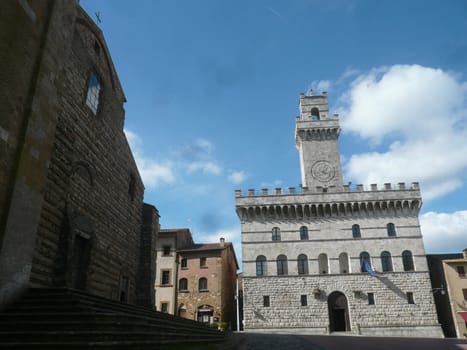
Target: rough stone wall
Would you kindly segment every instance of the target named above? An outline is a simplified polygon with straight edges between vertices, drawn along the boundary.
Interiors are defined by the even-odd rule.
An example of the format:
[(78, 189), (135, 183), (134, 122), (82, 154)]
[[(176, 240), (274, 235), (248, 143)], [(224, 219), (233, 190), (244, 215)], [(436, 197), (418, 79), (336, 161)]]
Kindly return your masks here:
[[(391, 273), (383, 275), (386, 280), (364, 274), (316, 276), (254, 277), (244, 278), (244, 311), (245, 329), (298, 328), (308, 329), (310, 333), (326, 333), (329, 329), (329, 316), (327, 298), (334, 291), (342, 292), (346, 296), (349, 308), (350, 330), (355, 333), (365, 332), (365, 328), (387, 328), (412, 326), (425, 327), (432, 327), (437, 325), (437, 317), (433, 310), (433, 301), (428, 273), (424, 272), (414, 273)], [(413, 292), (415, 304), (409, 304), (405, 296), (405, 292)], [(375, 305), (368, 305), (368, 293), (374, 293), (375, 299)], [(263, 307), (263, 298), (266, 294), (270, 296), (270, 307)], [(301, 306), (300, 295), (307, 295), (308, 306)], [(319, 296), (314, 293), (315, 289), (321, 290)]]
[(159, 227), (159, 215), (157, 209), (153, 206), (145, 203), (143, 204), (142, 221), (142, 225), (140, 243), (140, 250), (138, 276), (137, 287), (137, 304), (143, 306), (154, 308), (155, 298), (155, 291), (153, 283), (155, 279), (156, 267), (156, 240)]
[[(78, 16), (74, 30), (71, 50), (59, 84), (61, 93), (60, 98), (61, 110), (58, 118), (53, 151), (51, 158), (32, 269), (31, 282), (33, 286), (65, 285), (70, 287), (81, 288), (91, 293), (114, 299), (119, 299), (134, 303), (140, 244), (142, 200), (144, 189), (122, 128), (124, 117), (123, 104), (125, 99), (117, 78), (101, 32), (83, 10), (78, 7)], [(96, 72), (102, 84), (99, 106), (96, 116), (86, 104), (88, 81), (91, 71)]]
[(64, 0), (44, 1), (39, 2), (21, 1), (5, 1), (0, 4), (0, 62), (2, 67), (0, 73), (0, 181), (0, 307), (7, 304), (17, 297), (28, 287), (31, 271), (31, 265), (38, 224), (42, 207), (43, 197), (56, 124), (60, 108), (59, 98), (61, 89), (60, 77), (71, 47), (71, 40), (76, 16), (77, 2)]

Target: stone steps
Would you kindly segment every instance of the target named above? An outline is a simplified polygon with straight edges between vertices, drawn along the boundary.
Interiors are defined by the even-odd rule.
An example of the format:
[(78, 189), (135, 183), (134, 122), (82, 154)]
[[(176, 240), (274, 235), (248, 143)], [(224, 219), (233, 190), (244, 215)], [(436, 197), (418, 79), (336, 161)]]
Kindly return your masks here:
[(117, 302), (85, 293), (81, 291), (65, 289), (31, 289), (21, 300), (7, 308), (4, 312), (0, 313), (0, 348), (11, 349), (46, 349), (50, 348), (75, 349), (103, 348), (150, 349), (182, 349), (185, 345), (188, 350), (225, 340), (224, 334), (210, 328), (201, 323), (150, 310), (145, 308)]

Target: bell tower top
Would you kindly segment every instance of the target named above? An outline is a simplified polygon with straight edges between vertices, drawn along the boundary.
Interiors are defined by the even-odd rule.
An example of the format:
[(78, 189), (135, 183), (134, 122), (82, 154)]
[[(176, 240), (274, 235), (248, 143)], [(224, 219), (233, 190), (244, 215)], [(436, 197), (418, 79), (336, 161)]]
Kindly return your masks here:
[(296, 118), (295, 138), (300, 157), (300, 161), (302, 182), (302, 187), (306, 190), (312, 192), (337, 192), (343, 190), (343, 181), (338, 144), (338, 138), (340, 131), (338, 116), (336, 113), (331, 119), (329, 116), (329, 110), (327, 97), (327, 93), (324, 92), (320, 95), (310, 95), (300, 94), (299, 103), (300, 116)]

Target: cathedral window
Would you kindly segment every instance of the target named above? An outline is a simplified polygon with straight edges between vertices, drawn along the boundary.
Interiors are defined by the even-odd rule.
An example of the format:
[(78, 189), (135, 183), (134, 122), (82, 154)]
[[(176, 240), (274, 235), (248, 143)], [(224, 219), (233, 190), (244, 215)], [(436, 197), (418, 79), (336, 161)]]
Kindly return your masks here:
[(98, 111), (100, 92), (101, 88), (101, 84), (98, 77), (97, 77), (96, 73), (92, 72), (91, 72), (88, 83), (88, 88), (86, 100), (86, 105), (90, 108), (93, 113), (93, 114), (97, 114), (97, 109)]
[(304, 254), (300, 254), (297, 259), (297, 264), (298, 274), (301, 275), (306, 275), (309, 273), (308, 268), (308, 259), (306, 255)]
[(179, 280), (179, 291), (188, 291), (188, 280), (185, 278), (183, 278)]
[(318, 258), (319, 272), (321, 274), (327, 274), (329, 273), (329, 269), (328, 258), (326, 254), (322, 253), (323, 254), (320, 254)]
[(404, 271), (413, 271), (414, 269), (414, 265), (413, 256), (411, 252), (407, 250), (406, 250), (402, 252), (402, 256), (403, 264)]
[(366, 270), (363, 262), (364, 262), (365, 259), (370, 265), (371, 267), (371, 261), (370, 256), (368, 252), (362, 252), (360, 255), (360, 260), (361, 272), (367, 272), (367, 270)]
[(392, 223), (388, 223), (387, 226), (387, 233), (389, 237), (395, 237), (396, 235), (395, 225)]
[(288, 274), (287, 257), (284, 255), (279, 255), (277, 258), (277, 275), (286, 275)]
[(258, 276), (262, 276), (266, 275), (267, 271), (267, 264), (266, 257), (262, 255), (261, 255), (256, 258), (256, 275)]
[(275, 241), (280, 241), (281, 239), (281, 232), (279, 228), (278, 227), (274, 227), (272, 230), (272, 240)]
[(389, 252), (385, 251), (381, 253), (381, 259), (382, 271), (385, 272), (389, 272), (393, 271), (393, 269), (391, 255)]
[(199, 291), (202, 292), (208, 291), (208, 283), (207, 278), (202, 277), (202, 278), (199, 279)]
[(308, 232), (308, 228), (306, 226), (302, 226), (301, 228), (300, 226), (300, 240), (308, 240), (309, 238)]
[(360, 226), (358, 224), (354, 224), (352, 227), (352, 232), (353, 238), (360, 238), (361, 236)]

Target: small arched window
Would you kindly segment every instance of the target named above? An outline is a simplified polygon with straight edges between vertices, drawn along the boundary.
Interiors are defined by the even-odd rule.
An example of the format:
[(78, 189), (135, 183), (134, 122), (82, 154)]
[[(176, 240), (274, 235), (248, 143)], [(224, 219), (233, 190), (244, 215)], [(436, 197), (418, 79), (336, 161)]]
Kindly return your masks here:
[(188, 289), (188, 280), (185, 278), (181, 278), (179, 281), (179, 291), (187, 291)]
[(256, 276), (265, 276), (267, 272), (266, 256), (261, 255), (256, 258)]
[(277, 258), (277, 275), (286, 275), (288, 274), (287, 261), (287, 257), (284, 255), (279, 255)]
[(329, 273), (329, 269), (328, 258), (326, 254), (323, 253), (318, 256), (319, 273), (322, 274), (327, 274)]
[(385, 272), (389, 272), (393, 271), (393, 269), (391, 255), (388, 251), (383, 251), (381, 254), (381, 259), (382, 271)]
[(352, 232), (353, 238), (360, 238), (361, 236), (360, 226), (358, 224), (354, 224), (352, 227)]
[(396, 236), (396, 232), (395, 225), (392, 223), (388, 223), (387, 226), (387, 233), (389, 237), (393, 237)]
[(402, 252), (402, 256), (403, 264), (404, 271), (414, 271), (414, 265), (413, 256), (411, 252), (411, 251), (406, 250)]
[(309, 238), (308, 232), (308, 228), (306, 226), (302, 226), (301, 228), (300, 226), (300, 240), (308, 240)]
[(199, 279), (199, 291), (207, 291), (208, 289), (208, 283), (207, 278), (202, 277), (202, 278)]
[(314, 120), (320, 120), (320, 116), (319, 109), (317, 107), (313, 107), (311, 110), (311, 119)]
[(298, 274), (301, 275), (306, 275), (309, 273), (308, 264), (308, 259), (306, 255), (304, 254), (300, 254), (297, 259), (297, 264)]
[(272, 240), (275, 241), (280, 241), (281, 239), (281, 232), (279, 228), (278, 227), (274, 227), (272, 230)]
[(360, 253), (360, 260), (361, 272), (367, 272), (367, 271), (365, 267), (364, 261), (368, 261), (367, 262), (371, 268), (372, 264), (371, 266), (371, 260), (370, 256), (368, 252), (364, 252)]
[(349, 261), (348, 254), (344, 252), (339, 255), (339, 259), (340, 273), (342, 274), (349, 273)]

